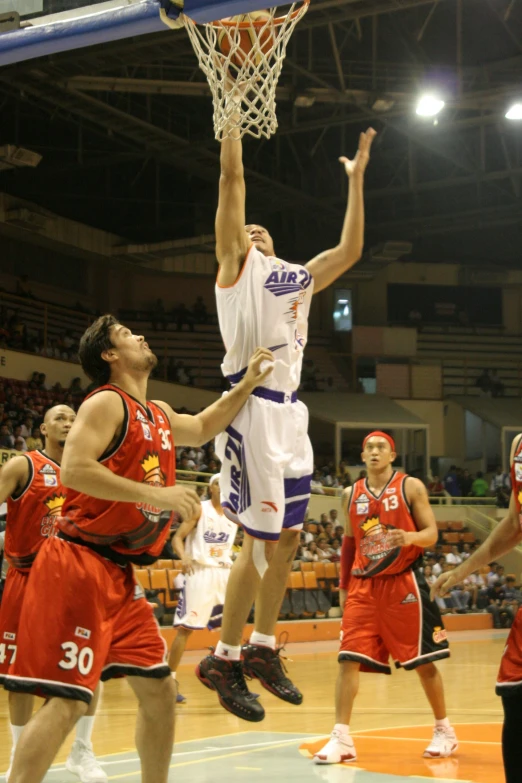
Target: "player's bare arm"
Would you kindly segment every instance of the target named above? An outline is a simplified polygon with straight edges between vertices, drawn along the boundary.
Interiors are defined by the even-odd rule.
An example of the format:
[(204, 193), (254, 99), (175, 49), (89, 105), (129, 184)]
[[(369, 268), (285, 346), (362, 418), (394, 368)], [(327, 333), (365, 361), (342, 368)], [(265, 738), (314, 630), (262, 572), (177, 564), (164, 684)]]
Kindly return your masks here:
[(23, 489), (29, 478), (29, 462), (25, 457), (20, 456), (13, 458), (3, 465), (0, 471), (0, 504), (6, 502), (8, 498), (17, 492)]
[(416, 546), (425, 548), (435, 544), (438, 537), (438, 532), (435, 518), (425, 486), (419, 479), (408, 477), (405, 483), (406, 498), (411, 508), (412, 516), (418, 529), (417, 533), (399, 529), (391, 530), (388, 535), (388, 539), (391, 545), (398, 546)]
[(273, 370), (274, 355), (268, 349), (258, 348), (251, 359), (244, 377), (230, 392), (196, 415), (176, 414), (169, 405), (163, 402), (156, 403), (168, 413), (175, 443), (180, 445), (187, 446), (201, 446), (226, 429), (236, 416), (248, 398), (254, 388), (262, 384)]
[[(245, 229), (246, 218), (245, 213), (246, 192), (242, 156), (242, 144), (237, 130), (237, 137), (227, 137), (222, 141), (220, 157), (221, 169), (218, 205), (215, 224), (216, 244), (216, 256), (220, 265), (219, 282), (221, 286), (230, 286), (234, 284), (238, 276), (250, 245), (250, 241)], [(233, 90), (231, 92), (229, 100), (234, 100)]]
[(149, 503), (163, 509), (178, 511), (183, 518), (190, 518), (196, 513), (199, 506), (199, 499), (195, 491), (180, 486), (170, 487), (159, 487), (125, 478), (116, 474), (98, 461), (102, 456), (117, 439), (123, 425), (124, 411), (120, 395), (111, 391), (102, 391), (87, 400), (81, 405), (76, 419), (66, 441), (61, 470), (61, 479), (64, 486), (96, 498), (115, 501), (138, 503)]
[(376, 131), (371, 128), (360, 135), (358, 151), (352, 161), (344, 156), (340, 158), (349, 179), (349, 191), (347, 208), (340, 240), (337, 246), (323, 252), (307, 263), (306, 268), (311, 274), (314, 279), (314, 293), (323, 290), (354, 265), (361, 258), (364, 242), (364, 197), (363, 190), (365, 170), (369, 161), (370, 150)]
[(342, 511), (344, 518), (344, 535), (342, 540), (341, 559), (341, 576), (339, 586), (339, 604), (342, 610), (346, 601), (348, 591), (347, 587), (349, 582), (351, 569), (352, 568), (355, 554), (355, 544), (353, 534), (352, 526), (348, 511), (350, 501), (352, 493), (352, 487), (348, 487), (343, 490), (341, 503), (342, 505)]
[(181, 561), (181, 570), (186, 575), (193, 573), (193, 561), (186, 553), (184, 544), (185, 540), (189, 534), (195, 527), (199, 520), (200, 516), (198, 515), (189, 520), (184, 521), (179, 527), (172, 541), (172, 547), (175, 554), (177, 554)]

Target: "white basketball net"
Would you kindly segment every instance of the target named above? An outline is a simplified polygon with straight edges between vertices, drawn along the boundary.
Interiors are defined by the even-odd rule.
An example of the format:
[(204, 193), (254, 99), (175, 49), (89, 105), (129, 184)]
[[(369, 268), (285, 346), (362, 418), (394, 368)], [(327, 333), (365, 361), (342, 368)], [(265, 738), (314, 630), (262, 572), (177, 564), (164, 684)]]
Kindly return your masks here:
[[(275, 7), (266, 12), (269, 18), (253, 22), (247, 14), (227, 20), (198, 25), (185, 16), (184, 22), (200, 65), (207, 79), (212, 94), (214, 111), (213, 116), (215, 138), (219, 141), (228, 136), (239, 138), (246, 134), (259, 138), (263, 136), (269, 138), (277, 130), (276, 103), (276, 89), (286, 52), (287, 45), (295, 26), (307, 10), (308, 0), (293, 3), (285, 16), (277, 16)], [(252, 48), (246, 53), (244, 46), (245, 34)]]

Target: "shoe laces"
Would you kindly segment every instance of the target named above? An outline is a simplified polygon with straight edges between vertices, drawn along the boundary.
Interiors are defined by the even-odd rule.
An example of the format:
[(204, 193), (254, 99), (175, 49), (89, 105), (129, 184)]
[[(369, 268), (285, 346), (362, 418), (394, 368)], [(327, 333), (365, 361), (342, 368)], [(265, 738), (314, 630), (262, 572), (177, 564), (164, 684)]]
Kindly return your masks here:
[(92, 747), (80, 740), (78, 740), (78, 748), (80, 759), (80, 764), (85, 770), (89, 771), (100, 770), (99, 764), (94, 754)]
[(246, 679), (242, 664), (240, 661), (230, 661), (231, 667), (231, 675), (229, 683), (231, 689), (244, 696), (252, 696), (246, 684)]
[(443, 726), (434, 726), (433, 741), (435, 742), (439, 742), (447, 738), (447, 729)]

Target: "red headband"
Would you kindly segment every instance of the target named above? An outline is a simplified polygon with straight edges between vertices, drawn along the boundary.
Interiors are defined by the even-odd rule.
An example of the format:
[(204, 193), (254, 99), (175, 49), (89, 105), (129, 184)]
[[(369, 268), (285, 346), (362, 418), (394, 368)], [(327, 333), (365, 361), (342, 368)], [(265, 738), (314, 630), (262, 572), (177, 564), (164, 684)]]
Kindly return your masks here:
[(363, 441), (363, 451), (369, 439), (373, 437), (379, 437), (383, 438), (388, 441), (392, 451), (395, 452), (395, 445), (394, 441), (392, 437), (386, 433), (381, 431), (373, 431), (367, 435)]

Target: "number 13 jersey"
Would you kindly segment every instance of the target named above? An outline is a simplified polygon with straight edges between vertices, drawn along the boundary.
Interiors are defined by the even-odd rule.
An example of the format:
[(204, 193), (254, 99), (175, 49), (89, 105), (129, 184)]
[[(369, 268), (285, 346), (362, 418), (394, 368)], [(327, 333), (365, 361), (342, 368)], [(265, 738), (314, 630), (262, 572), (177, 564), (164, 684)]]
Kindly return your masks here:
[(367, 577), (398, 574), (407, 570), (423, 553), (423, 549), (417, 546), (391, 547), (388, 542), (388, 532), (394, 528), (416, 533), (418, 529), (411, 513), (411, 508), (407, 500), (405, 486), (408, 476), (394, 471), (389, 481), (377, 497), (369, 488), (367, 479), (358, 480), (353, 487), (348, 510), (356, 546), (356, 552), (352, 575), (358, 577)]
[(234, 383), (239, 380), (253, 353), (259, 347), (269, 348), (274, 354), (275, 360), (274, 370), (263, 385), (274, 390), (286, 392), (296, 391), (299, 387), (303, 353), (307, 341), (308, 318), (313, 290), (313, 278), (303, 266), (286, 262), (272, 256), (268, 257), (251, 245), (240, 274), (233, 286), (219, 286), (219, 276), (216, 288), (217, 310), (220, 328), (226, 351), (222, 367), (222, 373)]

